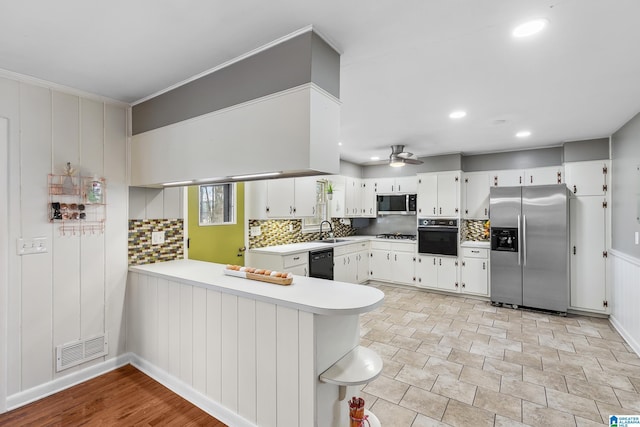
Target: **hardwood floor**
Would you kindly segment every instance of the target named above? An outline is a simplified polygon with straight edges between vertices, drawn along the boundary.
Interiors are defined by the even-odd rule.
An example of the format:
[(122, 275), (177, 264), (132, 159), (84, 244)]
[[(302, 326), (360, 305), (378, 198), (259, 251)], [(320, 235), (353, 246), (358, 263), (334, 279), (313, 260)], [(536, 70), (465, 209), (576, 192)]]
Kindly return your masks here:
[(208, 426), (217, 427), (226, 425), (174, 393), (129, 364), (118, 369), (48, 397), (0, 415), (0, 426), (172, 426)]

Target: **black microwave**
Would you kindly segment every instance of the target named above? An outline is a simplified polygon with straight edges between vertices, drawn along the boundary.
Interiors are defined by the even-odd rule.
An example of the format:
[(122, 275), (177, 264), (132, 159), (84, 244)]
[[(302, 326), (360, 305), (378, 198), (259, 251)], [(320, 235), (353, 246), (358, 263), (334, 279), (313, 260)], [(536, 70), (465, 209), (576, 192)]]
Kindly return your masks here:
[(377, 212), (379, 215), (398, 214), (405, 215), (416, 214), (417, 194), (404, 194), (402, 195), (377, 195)]

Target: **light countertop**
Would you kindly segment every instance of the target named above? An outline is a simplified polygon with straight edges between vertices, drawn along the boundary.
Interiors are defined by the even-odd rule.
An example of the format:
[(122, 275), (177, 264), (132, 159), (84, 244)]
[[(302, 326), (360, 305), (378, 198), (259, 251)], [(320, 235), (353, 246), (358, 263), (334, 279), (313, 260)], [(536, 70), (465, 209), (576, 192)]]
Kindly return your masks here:
[(324, 243), (306, 242), (272, 246), (250, 249), (249, 251), (253, 253), (261, 253), (279, 255), (288, 255), (296, 253), (305, 252), (314, 250), (347, 245), (357, 243), (363, 241), (380, 241), (398, 243), (414, 244), (417, 242), (413, 240), (379, 239), (374, 236), (350, 236), (336, 238), (343, 241), (335, 243)]
[(383, 303), (384, 293), (378, 289), (373, 287), (294, 275), (293, 283), (288, 286), (279, 285), (224, 275), (225, 265), (193, 260), (177, 260), (129, 267), (129, 271), (163, 278), (179, 282), (212, 289), (231, 294), (322, 315), (348, 315), (369, 312)]

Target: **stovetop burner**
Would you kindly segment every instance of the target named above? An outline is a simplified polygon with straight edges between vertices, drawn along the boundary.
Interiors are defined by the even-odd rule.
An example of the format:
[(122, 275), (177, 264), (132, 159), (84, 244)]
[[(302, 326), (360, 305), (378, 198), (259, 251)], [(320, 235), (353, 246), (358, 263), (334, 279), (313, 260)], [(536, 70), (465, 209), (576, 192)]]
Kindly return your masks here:
[(376, 238), (390, 239), (403, 240), (416, 240), (416, 235), (412, 234), (392, 233), (384, 233), (376, 235)]

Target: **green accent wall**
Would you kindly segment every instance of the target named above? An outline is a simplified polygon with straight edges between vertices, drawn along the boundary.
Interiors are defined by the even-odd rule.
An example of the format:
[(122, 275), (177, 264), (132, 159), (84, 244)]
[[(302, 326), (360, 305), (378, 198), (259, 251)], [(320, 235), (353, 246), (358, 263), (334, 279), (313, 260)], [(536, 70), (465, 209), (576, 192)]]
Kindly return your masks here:
[(188, 236), (190, 240), (188, 252), (188, 259), (198, 260), (224, 264), (244, 265), (244, 252), (242, 257), (237, 256), (239, 248), (244, 247), (244, 226), (245, 222), (244, 213), (244, 183), (236, 183), (236, 224), (228, 225), (199, 226), (198, 186), (189, 186), (188, 191)]

